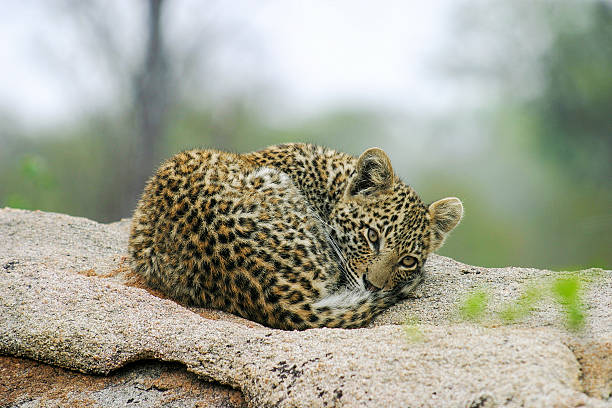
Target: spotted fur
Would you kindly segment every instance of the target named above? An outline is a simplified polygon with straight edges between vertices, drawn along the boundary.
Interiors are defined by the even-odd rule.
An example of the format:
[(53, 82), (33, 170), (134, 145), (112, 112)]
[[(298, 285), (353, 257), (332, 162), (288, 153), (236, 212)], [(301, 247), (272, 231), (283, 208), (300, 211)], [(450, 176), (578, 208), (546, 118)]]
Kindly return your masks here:
[(275, 328), (302, 329), (322, 326), (352, 328), (364, 326), (383, 310), (405, 298), (423, 278), (422, 267), (429, 253), (437, 249), (462, 216), (461, 202), (455, 198), (448, 198), (426, 206), (412, 189), (397, 178), (385, 153), (379, 149), (369, 149), (357, 158), (322, 147), (304, 144), (285, 144), (242, 155), (210, 150), (193, 150), (180, 153), (163, 164), (147, 184), (133, 217), (129, 246), (132, 267), (152, 285), (183, 303), (221, 309)]

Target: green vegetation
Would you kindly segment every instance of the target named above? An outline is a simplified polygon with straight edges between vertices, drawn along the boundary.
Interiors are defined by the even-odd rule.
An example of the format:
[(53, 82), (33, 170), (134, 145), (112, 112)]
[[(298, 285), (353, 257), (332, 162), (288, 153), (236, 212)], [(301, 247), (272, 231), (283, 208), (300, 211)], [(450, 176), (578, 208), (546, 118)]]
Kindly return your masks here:
[[(130, 137), (134, 125), (129, 117), (97, 116), (58, 128), (32, 133), (13, 131), (11, 135), (0, 134), (0, 206), (60, 212), (106, 222), (111, 222), (130, 215), (137, 202), (128, 199), (132, 195), (125, 181), (132, 169)], [(157, 164), (181, 150), (206, 147), (225, 149), (232, 151), (249, 151), (275, 143), (298, 141), (326, 144), (326, 134), (335, 134), (334, 147), (357, 154), (368, 146), (367, 138), (377, 127), (377, 116), (371, 112), (351, 111), (331, 112), (301, 123), (291, 123), (283, 127), (271, 127), (256, 115), (243, 109), (228, 109), (229, 113), (219, 118), (213, 117), (212, 108), (201, 107), (197, 109), (189, 108), (177, 109), (156, 154)]]
[(562, 278), (557, 278), (552, 286), (552, 291), (556, 297), (557, 301), (562, 305), (565, 313), (567, 326), (572, 330), (577, 330), (583, 328), (585, 317), (585, 311), (580, 297), (580, 293), (582, 282), (578, 276), (570, 276)]
[[(586, 310), (582, 299), (585, 286), (598, 276), (596, 271), (589, 276), (577, 273), (568, 273), (556, 278), (529, 283), (517, 299), (501, 307), (498, 312), (492, 313), (492, 317), (497, 317), (505, 324), (511, 324), (519, 322), (530, 314), (540, 302), (547, 298), (553, 298), (561, 307), (565, 325), (570, 331), (578, 331), (583, 328), (587, 317)], [(458, 305), (459, 313), (462, 319), (475, 322), (483, 322), (488, 310), (489, 291), (485, 288), (479, 288), (469, 293)]]
[(462, 230), (461, 225), (442, 252), (472, 264), (495, 266), (525, 265), (557, 269), (611, 268), (612, 206), (612, 84), (612, 47), (612, 3), (602, 0), (576, 2), (560, 0), (553, 2), (474, 2), (459, 12), (456, 21), (463, 25), (458, 29), (454, 50), (446, 58), (451, 74), (484, 86), (483, 91), (492, 95), (490, 104), (483, 110), (468, 112), (478, 118), (472, 121), (489, 136), (483, 154), (461, 167), (462, 161), (452, 164), (460, 176), (440, 177), (426, 186), (439, 192), (437, 184), (441, 179), (446, 190), (453, 184), (460, 187), (466, 210), (465, 223), (478, 223)]
[(33, 202), (33, 196), (40, 194), (55, 188), (55, 181), (51, 173), (44, 157), (34, 154), (25, 154), (18, 159), (17, 166), (18, 172), (23, 184), (22, 185), (23, 190), (20, 192), (14, 192), (8, 195), (6, 199), (6, 205), (10, 207), (29, 209), (35, 209)]
[[(501, 306), (498, 311), (492, 311), (490, 305), (491, 291), (485, 287), (475, 289), (466, 294), (457, 306), (460, 318), (466, 321), (487, 325), (491, 324), (496, 325), (498, 321), (506, 325), (518, 323), (529, 316), (535, 309), (538, 304), (551, 299), (560, 307), (565, 327), (571, 332), (580, 332), (585, 326), (587, 315), (583, 300), (584, 292), (588, 284), (599, 278), (601, 270), (593, 269), (588, 271), (565, 273), (558, 277), (545, 279), (527, 283), (518, 298)], [(427, 340), (422, 330), (420, 320), (415, 315), (408, 315), (402, 327), (409, 343), (419, 343)]]
[(465, 300), (461, 303), (460, 308), (460, 314), (464, 319), (476, 322), (481, 320), (486, 310), (489, 298), (487, 292), (483, 289), (478, 289), (468, 295)]
[[(159, 163), (177, 151), (197, 147), (210, 147), (242, 152), (276, 143), (295, 141), (320, 143), (355, 155), (374, 144), (389, 152), (397, 174), (414, 187), (426, 202), (454, 194), (464, 201), (465, 218), (439, 253), (472, 264), (486, 266), (519, 265), (558, 269), (612, 268), (612, 122), (609, 117), (612, 110), (612, 4), (599, 0), (579, 3), (561, 0), (554, 2), (469, 2), (464, 12), (471, 18), (455, 37), (458, 43), (443, 51), (442, 59), (457, 69), (443, 74), (442, 82), (457, 80), (458, 72), (472, 76), (491, 98), (474, 107), (469, 102), (449, 108), (446, 114), (412, 114), (372, 108), (352, 109), (346, 106), (301, 119), (277, 118), (273, 124), (264, 113), (276, 110), (274, 101), (238, 95), (196, 99), (193, 94), (206, 91), (206, 78), (194, 79), (192, 93), (180, 98), (177, 83), (165, 84), (176, 91), (168, 100), (162, 130), (153, 150), (153, 162)], [(130, 87), (122, 85), (114, 111), (96, 111), (90, 107), (70, 122), (51, 128), (21, 127), (5, 111), (0, 114), (0, 206), (61, 212), (109, 223), (130, 215), (145, 181), (133, 178), (143, 147), (137, 117), (138, 98), (125, 94)], [(543, 290), (528, 287), (516, 303), (499, 312), (503, 321), (521, 320), (540, 300)], [(467, 319), (480, 319), (488, 298), (482, 294), (466, 301), (463, 310)], [(580, 319), (579, 305), (561, 291), (558, 296), (577, 323)], [(112, 52), (112, 65), (122, 65), (130, 75), (116, 79), (119, 84), (131, 83), (134, 60), (117, 61)], [(98, 3), (89, 15), (104, 17), (105, 3)], [(169, 66), (176, 54), (168, 51)], [(141, 172), (151, 174), (155, 166), (148, 167)], [(470, 88), (465, 94), (479, 94)]]
[(503, 307), (499, 313), (499, 317), (506, 323), (509, 324), (520, 320), (526, 317), (534, 308), (537, 303), (542, 299), (544, 290), (539, 286), (532, 285), (527, 287), (517, 300)]

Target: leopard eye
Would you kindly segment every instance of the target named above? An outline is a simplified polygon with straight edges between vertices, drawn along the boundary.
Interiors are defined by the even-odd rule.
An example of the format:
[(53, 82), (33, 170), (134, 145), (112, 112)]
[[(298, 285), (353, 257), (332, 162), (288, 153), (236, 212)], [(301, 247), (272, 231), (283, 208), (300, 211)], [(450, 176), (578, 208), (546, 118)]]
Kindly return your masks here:
[(400, 261), (400, 266), (407, 269), (414, 269), (417, 265), (417, 259), (411, 256), (404, 256)]
[(371, 228), (368, 228), (366, 235), (368, 240), (373, 244), (375, 244), (377, 243), (379, 239), (379, 235), (377, 231)]

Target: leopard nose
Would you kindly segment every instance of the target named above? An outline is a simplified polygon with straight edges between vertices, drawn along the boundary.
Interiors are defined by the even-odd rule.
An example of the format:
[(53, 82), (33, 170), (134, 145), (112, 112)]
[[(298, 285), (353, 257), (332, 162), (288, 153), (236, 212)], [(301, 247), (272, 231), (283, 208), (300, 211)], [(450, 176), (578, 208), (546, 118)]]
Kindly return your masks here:
[(381, 289), (377, 287), (370, 282), (366, 276), (367, 275), (363, 275), (363, 282), (366, 289), (367, 290), (371, 292), (375, 292), (376, 291)]
[(390, 289), (393, 285), (393, 277), (396, 271), (394, 254), (389, 254), (387, 255), (382, 255), (371, 264), (367, 271), (367, 278), (377, 289)]

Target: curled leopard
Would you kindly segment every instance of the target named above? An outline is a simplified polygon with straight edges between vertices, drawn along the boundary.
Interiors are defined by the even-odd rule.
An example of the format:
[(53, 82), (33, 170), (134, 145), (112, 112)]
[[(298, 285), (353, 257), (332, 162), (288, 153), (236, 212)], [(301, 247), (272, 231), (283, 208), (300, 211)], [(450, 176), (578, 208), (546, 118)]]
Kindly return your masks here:
[(463, 207), (459, 199), (450, 197), (425, 206), (414, 190), (397, 177), (386, 154), (378, 148), (371, 148), (356, 157), (319, 146), (304, 144), (282, 144), (246, 154), (237, 154), (213, 150), (192, 150), (179, 153), (164, 163), (148, 182), (134, 213), (129, 241), (130, 266), (150, 284), (181, 303), (227, 311), (270, 327), (289, 330), (322, 327), (356, 328), (365, 326), (379, 313), (407, 297), (423, 279), (423, 267), (428, 255), (440, 247), (449, 233), (462, 219)]

